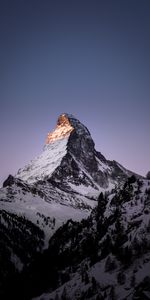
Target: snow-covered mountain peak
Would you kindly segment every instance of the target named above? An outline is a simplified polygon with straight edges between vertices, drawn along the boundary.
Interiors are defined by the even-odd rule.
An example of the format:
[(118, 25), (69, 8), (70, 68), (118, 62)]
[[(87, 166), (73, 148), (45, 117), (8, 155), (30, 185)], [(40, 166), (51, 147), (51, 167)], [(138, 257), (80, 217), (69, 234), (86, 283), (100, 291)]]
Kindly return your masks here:
[[(63, 162), (63, 171), (64, 169), (64, 160), (67, 166), (67, 170), (69, 170), (69, 178), (72, 172), (69, 169), (70, 161), (72, 161), (72, 158), (70, 158), (70, 155), (76, 158), (77, 161), (83, 161), (83, 165), (85, 160), (91, 161), (91, 155), (93, 158), (94, 152), (94, 143), (88, 130), (80, 121), (76, 119), (73, 115), (64, 113), (59, 116), (55, 130), (48, 134), (45, 146), (42, 153), (22, 169), (19, 170), (16, 177), (21, 179), (29, 183), (32, 183), (50, 178), (55, 172)], [(59, 176), (62, 182), (62, 174), (60, 174), (60, 170), (58, 170)], [(78, 169), (83, 168), (82, 166), (79, 166)], [(69, 162), (68, 160), (68, 156), (69, 154)], [(78, 183), (80, 185), (80, 179)], [(86, 155), (86, 160), (84, 159)], [(70, 169), (72, 170), (72, 165)], [(89, 155), (86, 153), (89, 152)]]
[(16, 177), (24, 181), (29, 184), (38, 184), (42, 180), (42, 189), (45, 189), (46, 181), (50, 186), (51, 184), (64, 191), (76, 193), (96, 199), (101, 189), (111, 189), (118, 183), (127, 177), (132, 175), (132, 172), (128, 171), (116, 162), (108, 161), (101, 153), (96, 151), (94, 142), (88, 129), (77, 119), (72, 114), (62, 113), (58, 119), (56, 129), (52, 132), (48, 134), (47, 140), (42, 153), (23, 168), (18, 171)]

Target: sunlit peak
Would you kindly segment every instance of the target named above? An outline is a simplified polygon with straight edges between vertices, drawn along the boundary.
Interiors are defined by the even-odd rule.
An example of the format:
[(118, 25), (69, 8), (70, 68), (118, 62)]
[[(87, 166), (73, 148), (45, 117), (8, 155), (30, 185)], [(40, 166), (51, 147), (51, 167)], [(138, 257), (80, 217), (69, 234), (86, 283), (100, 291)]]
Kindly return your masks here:
[(62, 114), (58, 119), (56, 129), (52, 132), (48, 133), (47, 139), (46, 140), (46, 144), (48, 144), (57, 140), (60, 139), (64, 138), (70, 135), (70, 134), (74, 129), (71, 125), (69, 120), (67, 116), (64, 114)]

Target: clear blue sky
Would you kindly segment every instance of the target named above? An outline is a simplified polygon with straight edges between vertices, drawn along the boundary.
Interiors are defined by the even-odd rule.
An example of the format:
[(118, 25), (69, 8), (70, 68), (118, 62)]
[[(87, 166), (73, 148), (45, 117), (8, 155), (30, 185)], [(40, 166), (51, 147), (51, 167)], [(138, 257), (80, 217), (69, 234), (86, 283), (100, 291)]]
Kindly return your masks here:
[(41, 152), (47, 132), (54, 128), (58, 115), (63, 112), (72, 113), (84, 123), (90, 131), (96, 144), (96, 148), (102, 152), (108, 159), (115, 159), (126, 167), (136, 172), (145, 175), (150, 168), (150, 36), (150, 0), (136, 0), (79, 0), (54, 0), (0, 0), (0, 80), (1, 84), (0, 93), (0, 181), (4, 180), (9, 173), (13, 174), (31, 159)]

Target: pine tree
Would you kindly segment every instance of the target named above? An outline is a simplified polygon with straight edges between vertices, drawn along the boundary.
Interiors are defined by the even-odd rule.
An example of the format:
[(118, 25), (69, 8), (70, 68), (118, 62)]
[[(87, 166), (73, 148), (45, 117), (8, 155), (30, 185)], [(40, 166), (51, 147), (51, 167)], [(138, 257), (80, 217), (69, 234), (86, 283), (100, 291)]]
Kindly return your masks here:
[(60, 299), (58, 294), (56, 292), (55, 300), (59, 300)]
[(116, 300), (115, 290), (114, 286), (112, 286), (110, 292), (110, 294), (109, 295), (111, 300)]
[(95, 291), (97, 288), (97, 282), (95, 278), (96, 277), (92, 277), (92, 289)]
[(62, 300), (68, 300), (66, 287), (64, 287), (61, 297)]
[(104, 196), (102, 192), (101, 192), (98, 198), (97, 213), (97, 219), (100, 217), (102, 217), (104, 212), (105, 211), (107, 202), (105, 197)]
[(131, 277), (131, 279), (130, 286), (133, 287), (135, 286), (136, 278), (135, 279), (135, 274), (133, 273)]
[(126, 279), (126, 277), (124, 273), (123, 272), (119, 272), (117, 276), (117, 280), (119, 284), (119, 285), (123, 285), (125, 283)]

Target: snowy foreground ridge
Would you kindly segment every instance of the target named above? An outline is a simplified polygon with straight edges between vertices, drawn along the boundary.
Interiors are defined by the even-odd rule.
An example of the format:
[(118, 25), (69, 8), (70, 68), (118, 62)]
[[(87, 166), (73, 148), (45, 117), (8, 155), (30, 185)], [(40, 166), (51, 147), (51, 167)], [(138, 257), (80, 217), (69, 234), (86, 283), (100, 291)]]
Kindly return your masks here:
[(126, 169), (115, 161), (109, 161), (99, 152), (95, 148), (94, 142), (88, 129), (78, 120), (70, 114), (63, 114), (58, 118), (56, 129), (48, 134), (42, 153), (23, 168), (19, 170), (15, 177), (9, 175), (0, 191), (0, 257), (1, 261), (0, 284), (0, 299), (9, 299), (13, 294), (14, 299), (30, 300), (38, 295), (38, 299), (82, 299), (147, 299), (148, 292), (149, 282), (144, 276), (149, 276), (149, 252), (150, 248), (149, 229), (150, 200), (149, 181)]
[[(149, 299), (150, 293), (150, 200), (150, 181), (146, 180), (137, 180), (131, 177), (125, 184), (121, 190), (117, 190), (107, 196), (100, 197), (97, 209), (94, 209), (89, 219), (80, 225), (73, 223), (68, 223), (68, 227), (61, 230), (62, 241), (60, 241), (60, 246), (61, 252), (58, 248), (58, 256), (62, 256), (64, 260), (66, 255), (66, 267), (63, 271), (67, 279), (65, 283), (63, 281), (58, 288), (50, 292), (44, 293), (40, 296), (32, 299), (34, 300), (65, 299), (117, 299), (121, 300), (130, 299)], [(72, 252), (78, 262), (74, 266), (74, 257), (71, 262), (68, 266), (67, 260), (72, 256)], [(52, 246), (56, 241), (59, 235), (50, 241), (49, 252)], [(74, 241), (74, 230), (76, 233), (76, 241)], [(69, 229), (69, 237), (66, 236)]]

